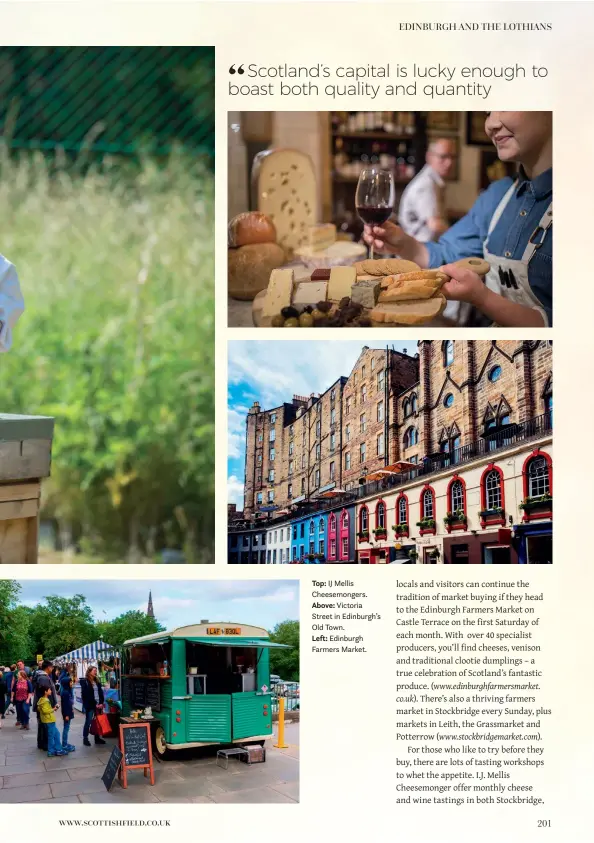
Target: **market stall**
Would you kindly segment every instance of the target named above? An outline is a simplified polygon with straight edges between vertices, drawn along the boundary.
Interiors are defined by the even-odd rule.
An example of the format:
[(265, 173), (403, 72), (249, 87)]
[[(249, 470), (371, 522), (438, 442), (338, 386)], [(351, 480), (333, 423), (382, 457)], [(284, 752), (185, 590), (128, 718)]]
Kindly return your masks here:
[[(110, 645), (100, 639), (83, 646), (60, 656), (54, 659), (55, 664), (63, 667), (70, 666), (72, 670), (72, 674), (74, 698), (74, 705), (77, 710), (82, 711), (82, 700), (80, 688), (80, 679), (84, 677), (89, 667), (99, 667), (105, 663), (113, 663), (116, 670), (119, 653)], [(104, 687), (104, 694), (106, 702), (119, 702), (120, 697), (117, 688)]]

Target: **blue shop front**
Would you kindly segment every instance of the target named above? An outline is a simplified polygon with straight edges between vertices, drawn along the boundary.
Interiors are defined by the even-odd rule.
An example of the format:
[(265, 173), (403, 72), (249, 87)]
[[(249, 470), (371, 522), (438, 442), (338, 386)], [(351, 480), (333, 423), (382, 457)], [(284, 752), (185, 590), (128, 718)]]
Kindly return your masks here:
[(552, 564), (553, 558), (553, 533), (552, 520), (546, 521), (535, 521), (514, 525), (514, 542), (518, 555), (518, 564)]

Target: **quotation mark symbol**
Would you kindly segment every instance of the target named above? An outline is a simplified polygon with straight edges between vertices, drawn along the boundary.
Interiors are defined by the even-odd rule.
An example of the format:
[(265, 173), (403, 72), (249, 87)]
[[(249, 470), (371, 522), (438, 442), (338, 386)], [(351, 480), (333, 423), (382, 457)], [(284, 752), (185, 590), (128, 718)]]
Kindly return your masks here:
[(241, 75), (245, 73), (245, 72), (244, 68), (242, 63), (236, 70), (234, 65), (233, 65), (229, 68), (229, 72), (230, 74), (234, 74), (236, 73)]

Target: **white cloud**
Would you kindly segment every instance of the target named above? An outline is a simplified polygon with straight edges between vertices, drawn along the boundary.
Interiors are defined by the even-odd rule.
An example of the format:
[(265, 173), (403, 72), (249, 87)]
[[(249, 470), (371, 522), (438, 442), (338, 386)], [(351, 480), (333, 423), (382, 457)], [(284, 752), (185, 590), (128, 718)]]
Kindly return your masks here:
[(228, 503), (234, 503), (237, 505), (237, 509), (241, 511), (243, 508), (243, 503), (244, 489), (243, 480), (241, 480), (235, 475), (229, 475), (227, 485), (228, 493)]
[(238, 407), (229, 406), (228, 411), (228, 457), (231, 459), (237, 459), (243, 457), (245, 442), (245, 420), (248, 408), (236, 406)]

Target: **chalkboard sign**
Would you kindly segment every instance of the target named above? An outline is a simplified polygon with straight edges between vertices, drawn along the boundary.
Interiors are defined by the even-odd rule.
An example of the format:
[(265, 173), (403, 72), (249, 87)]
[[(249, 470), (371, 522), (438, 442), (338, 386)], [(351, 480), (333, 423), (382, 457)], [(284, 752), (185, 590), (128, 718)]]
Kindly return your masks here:
[(146, 692), (147, 705), (150, 706), (153, 711), (159, 711), (161, 706), (160, 703), (160, 690), (161, 684), (159, 680), (147, 681)]
[(141, 681), (133, 680), (131, 684), (131, 705), (133, 709), (141, 708), (145, 708), (147, 704), (147, 686), (145, 681)]
[(120, 772), (123, 787), (127, 789), (127, 777), (129, 769), (144, 768), (144, 776), (150, 775), (150, 782), (153, 786), (155, 782), (151, 746), (150, 724), (145, 723), (120, 724), (120, 746), (122, 753)]
[(118, 747), (114, 746), (101, 779), (108, 791), (111, 789), (123, 757), (122, 753)]
[(149, 766), (150, 762), (150, 742), (149, 727), (145, 724), (139, 724), (139, 726), (129, 726), (123, 730), (123, 744), (124, 763), (126, 767), (132, 767)]

